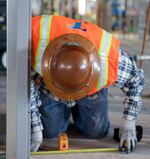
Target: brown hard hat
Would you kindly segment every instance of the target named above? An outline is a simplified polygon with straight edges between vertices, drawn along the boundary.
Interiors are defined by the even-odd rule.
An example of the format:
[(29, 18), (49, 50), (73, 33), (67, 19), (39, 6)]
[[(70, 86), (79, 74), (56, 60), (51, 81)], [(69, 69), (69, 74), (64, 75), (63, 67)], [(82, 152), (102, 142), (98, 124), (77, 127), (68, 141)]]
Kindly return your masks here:
[(74, 34), (66, 34), (56, 38), (49, 44), (44, 53), (42, 60), (42, 72), (45, 83), (48, 88), (53, 94), (61, 99), (68, 100), (74, 100), (79, 99), (87, 95), (96, 83), (100, 69), (99, 64), (99, 58), (95, 47), (89, 40), (84, 37), (80, 35)]

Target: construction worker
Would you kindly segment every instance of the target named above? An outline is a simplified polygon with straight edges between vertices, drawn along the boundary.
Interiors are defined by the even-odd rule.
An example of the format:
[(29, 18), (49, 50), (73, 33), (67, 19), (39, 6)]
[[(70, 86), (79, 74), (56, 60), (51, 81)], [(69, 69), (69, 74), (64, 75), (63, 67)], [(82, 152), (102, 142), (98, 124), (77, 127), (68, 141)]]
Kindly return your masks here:
[(38, 16), (32, 18), (32, 68), (34, 71), (31, 80), (31, 128), (32, 132), (31, 139), (31, 151), (37, 151), (42, 142), (43, 137), (50, 138), (57, 137), (59, 133), (66, 132), (69, 124), (70, 113), (72, 113), (73, 119), (76, 126), (80, 131), (90, 138), (102, 138), (107, 135), (110, 125), (108, 115), (107, 88), (108, 86), (113, 85), (118, 86), (123, 92), (125, 96), (123, 104), (124, 106), (122, 117), (120, 120), (120, 142), (119, 147), (122, 152), (124, 145), (126, 141), (126, 147), (128, 152), (135, 150), (137, 142), (135, 126), (138, 113), (142, 109), (141, 94), (143, 89), (144, 79), (143, 70), (137, 68), (131, 57), (119, 48), (120, 43), (114, 36), (102, 29), (92, 23), (60, 16)]

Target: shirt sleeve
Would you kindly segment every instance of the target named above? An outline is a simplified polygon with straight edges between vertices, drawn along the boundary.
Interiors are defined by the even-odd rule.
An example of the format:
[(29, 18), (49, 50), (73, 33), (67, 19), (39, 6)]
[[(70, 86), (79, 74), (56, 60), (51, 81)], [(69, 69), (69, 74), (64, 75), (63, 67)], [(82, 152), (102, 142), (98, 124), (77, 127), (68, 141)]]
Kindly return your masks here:
[(31, 114), (31, 130), (32, 134), (38, 131), (42, 131), (43, 130), (43, 126), (41, 122), (41, 118), (40, 120), (41, 115), (38, 109), (38, 107), (42, 106), (41, 105), (41, 101), (39, 96), (39, 92), (38, 88), (40, 87), (40, 82), (37, 74), (33, 72), (31, 72), (30, 87), (30, 98)]
[(119, 86), (125, 95), (125, 98), (123, 103), (124, 105), (124, 109), (123, 114), (124, 118), (128, 120), (132, 120), (136, 119), (137, 116), (139, 111), (142, 109), (142, 102), (141, 97), (143, 89), (144, 81), (144, 74), (143, 70), (138, 68), (132, 58), (127, 54), (121, 50), (119, 50), (119, 59), (118, 72), (118, 76), (117, 80), (114, 85)]

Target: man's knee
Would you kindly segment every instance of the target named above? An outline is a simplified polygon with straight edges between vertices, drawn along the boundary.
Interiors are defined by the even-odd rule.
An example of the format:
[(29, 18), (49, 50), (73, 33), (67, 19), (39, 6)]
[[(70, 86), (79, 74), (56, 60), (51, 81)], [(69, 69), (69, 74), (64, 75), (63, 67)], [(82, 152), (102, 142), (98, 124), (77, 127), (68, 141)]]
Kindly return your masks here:
[(82, 133), (84, 133), (90, 138), (96, 139), (97, 138), (103, 138), (108, 134), (109, 126), (110, 126), (109, 122), (106, 122), (105, 125), (100, 125), (102, 124), (96, 125), (93, 124), (93, 126), (88, 126), (88, 127), (84, 129), (86, 130)]
[(61, 132), (58, 125), (56, 126), (58, 127), (48, 126), (44, 127), (43, 134), (44, 137), (47, 138), (53, 138), (58, 137), (59, 133)]
[(87, 134), (88, 137), (94, 139), (100, 138), (104, 138), (107, 134), (108, 133), (108, 129), (104, 131), (102, 131), (98, 129), (99, 130), (88, 131)]
[[(67, 130), (68, 124), (69, 122), (68, 121), (64, 121), (64, 119), (62, 118), (55, 118), (55, 121), (54, 119), (52, 120), (51, 118), (47, 118), (43, 116), (41, 116), (42, 123), (44, 128), (43, 131), (43, 136), (46, 138), (52, 138), (57, 137), (59, 133), (64, 132)], [(63, 121), (60, 121), (61, 120)]]

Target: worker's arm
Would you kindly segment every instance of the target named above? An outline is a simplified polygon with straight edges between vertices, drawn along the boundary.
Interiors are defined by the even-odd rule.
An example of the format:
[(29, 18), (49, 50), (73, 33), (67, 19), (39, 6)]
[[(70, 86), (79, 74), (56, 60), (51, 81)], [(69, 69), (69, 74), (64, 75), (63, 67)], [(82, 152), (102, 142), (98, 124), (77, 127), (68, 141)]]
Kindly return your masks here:
[(136, 133), (135, 124), (138, 113), (141, 110), (142, 106), (141, 96), (143, 88), (144, 82), (144, 75), (143, 70), (140, 69), (136, 67), (136, 65), (130, 56), (128, 55), (124, 52), (120, 50), (119, 51), (119, 59), (118, 74), (118, 78), (116, 82), (115, 83), (116, 86), (119, 86), (124, 93), (125, 94), (125, 98), (123, 103), (124, 105), (123, 115), (120, 128), (120, 136), (121, 138), (120, 143), (120, 147), (122, 148), (125, 140), (127, 145), (128, 151), (132, 151), (135, 149), (136, 143)]
[(31, 148), (30, 146), (31, 151), (37, 151), (40, 146), (42, 142), (43, 138), (42, 132), (43, 128), (40, 117), (40, 113), (39, 112), (38, 107), (41, 106), (41, 101), (39, 96), (39, 92), (38, 90), (40, 86), (40, 79), (39, 79), (37, 74), (33, 72), (32, 72), (30, 83), (30, 97), (31, 113)]

